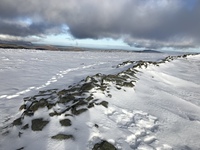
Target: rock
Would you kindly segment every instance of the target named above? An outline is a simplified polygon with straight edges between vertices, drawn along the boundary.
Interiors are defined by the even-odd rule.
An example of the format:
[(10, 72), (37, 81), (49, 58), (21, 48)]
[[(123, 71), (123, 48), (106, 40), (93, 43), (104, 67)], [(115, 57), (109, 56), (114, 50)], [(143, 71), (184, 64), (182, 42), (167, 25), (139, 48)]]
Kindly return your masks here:
[(90, 96), (86, 98), (86, 101), (90, 101), (94, 99), (92, 94), (91, 96), (90, 94)]
[(23, 113), (23, 115), (28, 116), (30, 117), (34, 115), (34, 112), (25, 110)]
[(84, 83), (80, 89), (82, 92), (87, 92), (93, 88), (94, 88), (94, 85), (91, 83)]
[(23, 147), (19, 148), (15, 150), (23, 150), (25, 148)]
[(88, 106), (88, 108), (90, 108), (94, 107), (94, 103), (89, 103)]
[(13, 121), (13, 125), (17, 126), (18, 125), (22, 125), (22, 122), (21, 117)]
[(84, 108), (82, 109), (77, 110), (75, 109), (71, 109), (72, 113), (75, 115), (79, 115), (84, 112), (88, 110), (89, 109)]
[(106, 108), (108, 108), (108, 102), (107, 101), (103, 101), (98, 104), (96, 105), (101, 105), (105, 107)]
[(62, 103), (67, 103), (71, 101), (75, 100), (75, 97), (71, 94), (66, 95), (61, 97), (60, 98), (59, 102)]
[(125, 82), (124, 81), (123, 86), (128, 87), (134, 87), (134, 85), (130, 82)]
[(114, 147), (115, 146), (110, 143), (106, 141), (102, 141), (101, 143), (96, 143), (93, 148), (92, 150), (118, 150)]
[(29, 128), (29, 124), (27, 124), (23, 126), (22, 129), (25, 130)]
[(30, 110), (34, 112), (40, 108), (42, 108), (48, 105), (48, 103), (46, 99), (42, 98), (40, 101), (36, 102), (34, 102), (30, 108)]
[(26, 105), (24, 104), (20, 106), (19, 110), (21, 110), (26, 109)]
[(50, 122), (48, 121), (44, 121), (43, 118), (40, 118), (32, 120), (31, 130), (32, 129), (34, 131), (42, 131), (42, 129)]
[(49, 113), (49, 116), (52, 117), (56, 115), (58, 115), (58, 113), (54, 112)]
[(61, 127), (62, 126), (71, 126), (71, 120), (67, 119), (62, 119), (64, 120), (60, 120)]
[(51, 137), (53, 139), (60, 140), (73, 139), (74, 139), (73, 135), (59, 134), (56, 135)]

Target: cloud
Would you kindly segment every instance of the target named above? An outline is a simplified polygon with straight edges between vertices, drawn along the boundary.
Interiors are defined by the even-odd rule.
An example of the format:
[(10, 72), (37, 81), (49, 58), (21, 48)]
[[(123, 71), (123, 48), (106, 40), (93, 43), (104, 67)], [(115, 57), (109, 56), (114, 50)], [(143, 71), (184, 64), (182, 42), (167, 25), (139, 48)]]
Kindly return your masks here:
[[(185, 1), (181, 0), (104, 0), (86, 0), (82, 1), (78, 0), (50, 0), (46, 1), (32, 0), (0, 0), (0, 33), (13, 36), (19, 36), (24, 37), (33, 35), (36, 36), (44, 36), (50, 34), (58, 34), (63, 32), (62, 27), (63, 25), (67, 25), (70, 29), (66, 32), (69, 32), (76, 38), (82, 39), (87, 38), (97, 39), (102, 38), (110, 38), (117, 39), (121, 38), (130, 45), (144, 46), (149, 48), (170, 47), (190, 47), (199, 46), (200, 40), (200, 1), (196, 0)], [(22, 23), (20, 21), (27, 18), (31, 20), (31, 24)]]

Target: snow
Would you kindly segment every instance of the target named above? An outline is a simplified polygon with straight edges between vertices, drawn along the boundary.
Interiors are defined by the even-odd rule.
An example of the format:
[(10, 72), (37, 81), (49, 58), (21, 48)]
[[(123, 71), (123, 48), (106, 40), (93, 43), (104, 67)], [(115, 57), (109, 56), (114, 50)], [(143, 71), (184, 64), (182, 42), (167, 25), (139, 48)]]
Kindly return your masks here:
[[(192, 55), (185, 58), (174, 58), (174, 60), (164, 62), (157, 65), (148, 63), (147, 68), (145, 66), (131, 69), (137, 71), (134, 78), (131, 74), (127, 80), (132, 82), (135, 87), (120, 87), (113, 81), (102, 81), (107, 85), (106, 92), (94, 87), (84, 96), (86, 97), (92, 94), (95, 101), (95, 106), (78, 115), (69, 115), (71, 110), (64, 112), (66, 108), (73, 104), (57, 103), (53, 108), (49, 109), (46, 107), (38, 109), (33, 116), (24, 116), (22, 126), (28, 124), (30, 128), (33, 119), (41, 118), (49, 123), (44, 127), (42, 131), (33, 131), (29, 128), (23, 131), (20, 126), (11, 126), (12, 121), (21, 116), (23, 110), (18, 111), (24, 97), (33, 96), (42, 90), (56, 89), (60, 90), (68, 88), (71, 85), (75, 85), (80, 81), (88, 76), (94, 75), (98, 73), (105, 74), (116, 74), (135, 66), (139, 60), (157, 62), (165, 58), (169, 54), (159, 53), (154, 54), (123, 52), (62, 52), (48, 51), (0, 49), (0, 83), (0, 121), (0, 148), (5, 150), (18, 149), (32, 150), (37, 149), (60, 150), (64, 149), (68, 150), (75, 149), (87, 150), (92, 149), (95, 144), (105, 140), (112, 144), (118, 149), (132, 150), (130, 149), (146, 150), (155, 149), (160, 150), (183, 149), (181, 150), (193, 149), (195, 150), (200, 149), (199, 137), (200, 139), (200, 92), (200, 82), (199, 78), (200, 72), (200, 55)], [(58, 133), (62, 134), (73, 135), (73, 138), (65, 140), (57, 140), (50, 138)], [(61, 126), (59, 121), (63, 119), (70, 119), (71, 126)], [(98, 104), (103, 101), (108, 102), (108, 107)], [(52, 112), (62, 113), (61, 115), (49, 116)], [(87, 108), (84, 104), (78, 107), (79, 110)], [(48, 98), (48, 95), (35, 97), (37, 101), (41, 97)], [(86, 83), (91, 82), (91, 78), (87, 77)], [(58, 98), (53, 96), (52, 101)], [(131, 60), (124, 65), (123, 62)], [(99, 80), (97, 75), (94, 79)], [(122, 72), (121, 76), (126, 73)]]

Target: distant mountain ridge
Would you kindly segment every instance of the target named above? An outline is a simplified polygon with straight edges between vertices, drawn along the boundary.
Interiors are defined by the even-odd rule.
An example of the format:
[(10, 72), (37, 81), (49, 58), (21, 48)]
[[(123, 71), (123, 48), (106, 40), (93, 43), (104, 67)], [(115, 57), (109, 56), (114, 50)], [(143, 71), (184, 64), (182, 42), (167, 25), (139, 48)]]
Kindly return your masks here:
[(134, 52), (145, 53), (163, 53), (161, 52), (156, 50), (152, 50), (151, 49), (147, 50), (137, 51)]
[(148, 49), (137, 51), (133, 49), (133, 50), (116, 49), (112, 49), (108, 48), (109, 49), (94, 48), (90, 48), (71, 46), (66, 46), (52, 45), (34, 44), (30, 42), (26, 41), (8, 41), (0, 40), (0, 48), (11, 49), (31, 49), (42, 50), (59, 51), (96, 51), (96, 50), (104, 52), (103, 51), (109, 52), (108, 51), (112, 52), (113, 51), (117, 52), (124, 51), (130, 52), (143, 53), (162, 53), (162, 52), (155, 50)]

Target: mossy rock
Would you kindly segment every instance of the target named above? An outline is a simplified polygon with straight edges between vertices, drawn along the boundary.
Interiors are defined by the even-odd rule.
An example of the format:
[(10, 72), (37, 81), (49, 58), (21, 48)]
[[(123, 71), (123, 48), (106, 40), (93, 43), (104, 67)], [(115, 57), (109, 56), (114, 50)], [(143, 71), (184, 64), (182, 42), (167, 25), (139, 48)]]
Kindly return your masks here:
[(130, 82), (125, 82), (124, 81), (123, 86), (128, 87), (134, 87), (134, 85)]
[(107, 88), (107, 86), (103, 85), (104, 86), (100, 86), (98, 89), (98, 90), (105, 91)]
[(50, 118), (51, 117), (56, 116), (59, 114), (55, 112), (53, 112), (49, 113)]
[(38, 110), (40, 108), (45, 108), (43, 107), (48, 106), (48, 103), (46, 99), (42, 98), (40, 101), (36, 102), (36, 101), (32, 103), (32, 105), (29, 109), (34, 112)]
[(85, 101), (90, 101), (94, 99), (95, 98), (91, 95), (85, 99), (87, 100)]
[(34, 112), (25, 110), (23, 113), (25, 116), (29, 116), (30, 117), (34, 115)]
[(89, 103), (88, 106), (88, 108), (90, 108), (94, 107), (94, 103)]
[(50, 90), (40, 91), (39, 90), (39, 95), (44, 95), (49, 94), (50, 95), (54, 93), (57, 93), (55, 92), (59, 89), (48, 89)]
[(117, 91), (118, 90), (121, 90), (122, 88), (118, 86), (116, 86)]
[(21, 117), (19, 118), (15, 120), (14, 120), (12, 124), (16, 126), (22, 125), (22, 118)]
[(38, 110), (39, 106), (39, 102), (36, 102), (33, 104), (32, 105), (29, 109), (34, 112)]
[(56, 94), (59, 96), (64, 95), (68, 93), (68, 90), (64, 89), (60, 91)]
[(52, 103), (48, 103), (47, 108), (50, 109), (54, 107), (56, 105)]
[(70, 109), (71, 108), (67, 108), (67, 109), (59, 113), (54, 111), (54, 112), (49, 113), (50, 118), (51, 117), (56, 116), (58, 116), (64, 113)]
[(84, 99), (79, 99), (77, 103), (72, 106), (73, 108), (77, 108), (81, 106), (87, 105), (89, 103), (83, 100)]
[(50, 122), (48, 121), (43, 120), (43, 118), (39, 118), (37, 119), (32, 120), (31, 130), (32, 129), (34, 131), (42, 131), (42, 129)]
[(74, 139), (73, 135), (59, 134), (56, 135), (51, 137), (53, 139), (57, 140), (61, 140)]
[(61, 127), (62, 126), (71, 126), (72, 124), (71, 125), (71, 120), (69, 119), (62, 119), (64, 120), (60, 120)]
[(72, 94), (68, 94), (66, 95), (62, 97), (61, 96), (59, 102), (62, 103), (67, 103), (76, 99), (75, 98)]
[(110, 143), (106, 141), (102, 141), (101, 143), (96, 143), (93, 148), (92, 150), (117, 150), (114, 145), (113, 145)]
[(94, 88), (94, 87), (93, 83), (89, 82), (91, 83), (86, 83), (82, 85), (80, 89), (82, 93), (83, 92), (87, 92), (93, 88)]
[(66, 117), (70, 116), (68, 117), (73, 117), (73, 115), (71, 114), (65, 114)]
[(75, 108), (71, 109), (72, 113), (72, 114), (76, 115), (76, 116), (81, 114), (88, 110), (88, 109), (85, 108), (77, 110)]
[(124, 81), (126, 79), (119, 77), (121, 76), (115, 75), (108, 75), (104, 77), (103, 80), (105, 80), (109, 82), (117, 82), (115, 83), (121, 85)]

